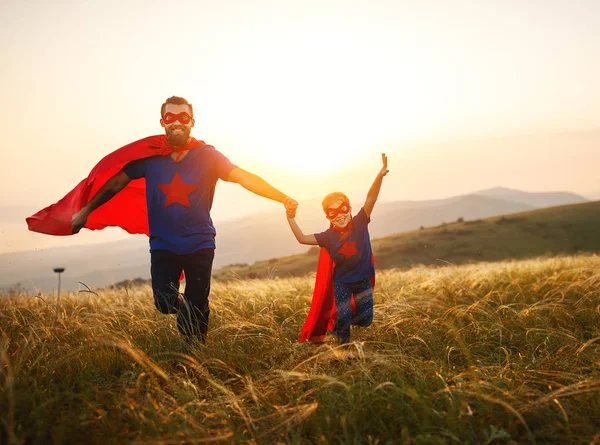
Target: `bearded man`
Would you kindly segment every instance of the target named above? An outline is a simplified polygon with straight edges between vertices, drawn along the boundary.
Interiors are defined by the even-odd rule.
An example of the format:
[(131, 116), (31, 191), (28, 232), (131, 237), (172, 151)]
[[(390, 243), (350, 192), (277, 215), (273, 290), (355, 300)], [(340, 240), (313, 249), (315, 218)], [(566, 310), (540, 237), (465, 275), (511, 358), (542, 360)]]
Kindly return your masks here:
[[(160, 124), (164, 128), (166, 136), (153, 136), (128, 145), (106, 156), (78, 186), (60, 201), (27, 219), (30, 230), (57, 235), (76, 234), (83, 228), (97, 229), (112, 225), (120, 226), (131, 233), (148, 233), (150, 246), (152, 289), (156, 308), (164, 314), (176, 314), (178, 329), (189, 342), (197, 339), (204, 343), (208, 328), (210, 283), (215, 247), (215, 230), (210, 214), (217, 179), (239, 184), (257, 195), (283, 203), (288, 211), (294, 213), (298, 203), (273, 187), (261, 178), (235, 165), (213, 147), (190, 136), (195, 123), (192, 106), (185, 98), (172, 96), (162, 104)], [(183, 295), (178, 292), (182, 270), (185, 276), (186, 286)], [(64, 226), (67, 215), (70, 219), (70, 227)], [(144, 195), (145, 206), (137, 206)], [(147, 221), (141, 221), (147, 210)]]

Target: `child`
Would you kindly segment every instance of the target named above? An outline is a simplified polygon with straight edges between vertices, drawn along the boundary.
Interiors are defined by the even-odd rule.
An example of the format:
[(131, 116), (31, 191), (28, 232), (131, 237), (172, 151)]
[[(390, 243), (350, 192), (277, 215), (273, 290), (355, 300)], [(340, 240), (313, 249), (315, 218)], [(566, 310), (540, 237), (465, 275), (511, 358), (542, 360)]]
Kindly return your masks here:
[[(353, 219), (348, 198), (343, 193), (335, 192), (326, 196), (322, 203), (325, 214), (330, 223), (330, 228), (324, 232), (306, 235), (301, 230), (295, 220), (295, 208), (286, 208), (289, 225), (299, 243), (309, 245), (320, 245), (321, 249), (314, 293), (310, 311), (301, 334), (300, 341), (323, 342), (328, 328), (332, 328), (340, 343), (350, 343), (350, 325), (369, 326), (373, 317), (373, 288), (375, 272), (369, 234), (367, 226), (381, 187), (383, 178), (388, 172), (386, 155), (382, 154), (383, 165), (369, 191), (363, 207)], [(331, 288), (335, 301), (334, 306)]]

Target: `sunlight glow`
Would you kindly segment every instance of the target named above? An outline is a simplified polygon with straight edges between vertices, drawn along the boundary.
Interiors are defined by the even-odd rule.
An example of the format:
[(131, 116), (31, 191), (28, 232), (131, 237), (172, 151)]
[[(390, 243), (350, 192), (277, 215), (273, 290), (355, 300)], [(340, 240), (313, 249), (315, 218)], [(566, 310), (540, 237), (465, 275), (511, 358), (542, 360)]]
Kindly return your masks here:
[[(291, 172), (306, 175), (320, 175), (352, 165), (360, 155), (372, 151), (377, 153), (382, 140), (407, 139), (430, 129), (434, 120), (440, 122), (447, 114), (448, 94), (442, 83), (432, 84), (431, 80), (436, 68), (425, 58), (419, 57), (412, 48), (394, 48), (397, 57), (386, 56), (392, 49), (385, 46), (375, 32), (369, 37), (342, 30), (338, 41), (313, 33), (310, 38), (298, 39), (297, 35), (283, 36), (280, 42), (265, 41), (258, 37), (246, 42), (246, 46), (231, 58), (236, 63), (224, 61), (220, 69), (229, 75), (218, 80), (227, 87), (219, 89), (218, 97), (204, 96), (207, 102), (218, 105), (210, 111), (216, 114), (226, 114), (235, 127), (228, 131), (239, 141), (230, 141), (236, 146), (242, 146), (256, 157)], [(250, 67), (241, 75), (238, 70), (239, 65)], [(198, 85), (192, 96), (203, 96)]]

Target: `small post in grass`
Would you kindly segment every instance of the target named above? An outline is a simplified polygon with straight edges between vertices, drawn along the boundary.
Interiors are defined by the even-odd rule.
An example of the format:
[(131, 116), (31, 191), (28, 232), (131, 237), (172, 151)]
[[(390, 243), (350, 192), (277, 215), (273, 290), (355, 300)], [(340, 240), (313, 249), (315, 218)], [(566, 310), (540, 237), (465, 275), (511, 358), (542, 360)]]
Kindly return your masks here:
[(53, 271), (58, 274), (58, 279), (57, 300), (57, 320), (59, 317), (60, 307), (60, 303), (61, 283), (61, 273), (65, 271), (65, 267), (57, 267), (53, 268)]

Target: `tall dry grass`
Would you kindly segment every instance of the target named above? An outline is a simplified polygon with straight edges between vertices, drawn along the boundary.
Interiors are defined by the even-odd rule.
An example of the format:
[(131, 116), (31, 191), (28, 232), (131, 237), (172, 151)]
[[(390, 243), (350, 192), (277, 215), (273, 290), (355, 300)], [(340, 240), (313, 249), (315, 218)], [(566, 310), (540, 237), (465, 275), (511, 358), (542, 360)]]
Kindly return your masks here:
[(309, 307), (314, 277), (223, 283), (213, 282), (208, 343), (189, 346), (177, 334), (174, 317), (160, 314), (153, 305), (150, 287), (62, 296), (58, 316), (55, 296), (22, 296), (0, 299), (0, 442), (12, 444), (32, 443), (278, 443), (453, 444), (546, 443), (575, 444), (600, 443), (600, 257), (586, 256), (381, 272), (377, 277), (374, 326), (354, 330), (350, 353), (337, 347), (333, 339), (320, 347), (296, 342)]

